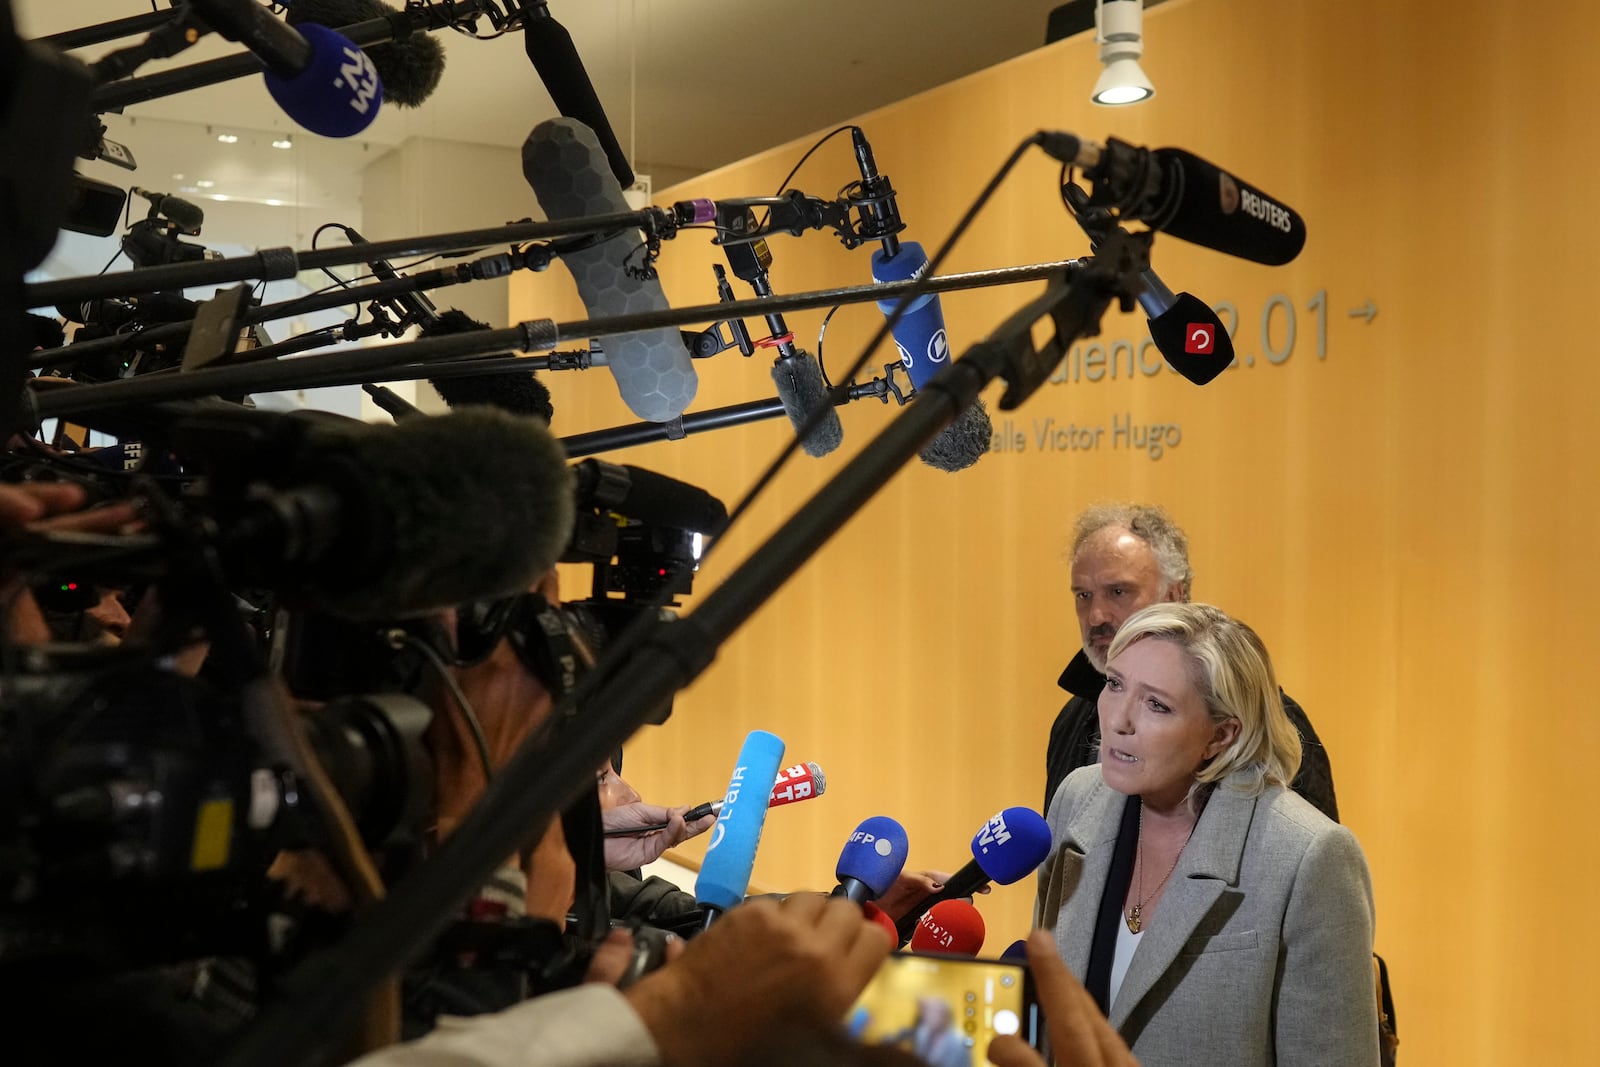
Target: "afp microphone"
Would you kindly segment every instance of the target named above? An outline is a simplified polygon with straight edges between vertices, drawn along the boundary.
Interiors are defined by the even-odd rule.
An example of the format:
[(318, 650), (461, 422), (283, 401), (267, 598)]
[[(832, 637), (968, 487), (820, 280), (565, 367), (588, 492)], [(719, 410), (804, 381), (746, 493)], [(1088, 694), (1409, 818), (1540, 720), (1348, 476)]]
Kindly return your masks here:
[(939, 902), (921, 916), (911, 936), (910, 947), (913, 951), (975, 957), (981, 949), (986, 935), (986, 926), (978, 909), (965, 900), (953, 899)]
[(759, 794), (745, 787), (752, 783), (765, 783), (775, 778), (783, 756), (784, 742), (775, 735), (758, 729), (748, 735), (741, 749), (716, 823), (710, 831), (710, 840), (695, 886), (696, 901), (706, 912), (707, 926), (718, 915), (742, 902), (747, 889), (767, 809)]
[(893, 819), (879, 816), (865, 819), (852, 834), (841, 852), (836, 869), (837, 886), (831, 895), (845, 897), (858, 903), (873, 901), (885, 894), (902, 872), (909, 852), (908, 838), (903, 828)]
[[(577, 120), (562, 118), (539, 123), (522, 146), (523, 172), (547, 217), (553, 221), (629, 212), (630, 208), (593, 132)], [(659, 328), (619, 335), (605, 339), (606, 363), (627, 406), (642, 420), (667, 423), (682, 414), (695, 397), (698, 377), (678, 329)], [(666, 310), (667, 302), (658, 279), (638, 276), (628, 259), (643, 243), (637, 230), (630, 229), (559, 254), (571, 272), (589, 315), (597, 319), (624, 314)]]
[(1156, 230), (1220, 252), (1267, 265), (1282, 265), (1290, 262), (1302, 251), (1306, 238), (1305, 222), (1294, 211), (1252, 186), (1185, 150), (1173, 148), (1144, 149), (1110, 138), (1104, 146), (1064, 133), (1046, 132), (1038, 135), (1042, 148), (1055, 158), (1081, 170), (1094, 187), (1090, 203), (1115, 210), (1119, 219), (1139, 221)]
[(946, 881), (944, 888), (915, 905), (897, 924), (902, 944), (909, 940), (921, 916), (938, 902), (970, 896), (992, 882), (1011, 885), (1036, 869), (1049, 855), (1052, 837), (1048, 824), (1037, 812), (1025, 807), (1010, 807), (996, 814), (980, 828), (971, 843), (972, 859)]
[(328, 137), (348, 137), (364, 131), (375, 119), (383, 98), (382, 83), (370, 58), (351, 41), (327, 27), (308, 22), (297, 29), (278, 19), (254, 0), (193, 0), (192, 8), (204, 22), (225, 37), (243, 44), (266, 65), (264, 79), (269, 93), (290, 118), (308, 130)]

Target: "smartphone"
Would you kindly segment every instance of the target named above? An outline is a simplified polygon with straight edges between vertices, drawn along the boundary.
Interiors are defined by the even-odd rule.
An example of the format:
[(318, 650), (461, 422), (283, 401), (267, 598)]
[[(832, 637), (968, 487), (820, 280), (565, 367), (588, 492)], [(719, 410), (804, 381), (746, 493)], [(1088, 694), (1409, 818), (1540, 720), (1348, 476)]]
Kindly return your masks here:
[(1042, 1049), (1044, 1024), (1037, 1002), (1030, 971), (1024, 964), (1008, 961), (913, 953), (892, 953), (864, 991), (845, 1021), (851, 1036), (863, 1044), (899, 1046), (933, 1067), (963, 1067), (986, 1064), (989, 1041), (999, 1034), (1016, 1034), (1033, 1047)]

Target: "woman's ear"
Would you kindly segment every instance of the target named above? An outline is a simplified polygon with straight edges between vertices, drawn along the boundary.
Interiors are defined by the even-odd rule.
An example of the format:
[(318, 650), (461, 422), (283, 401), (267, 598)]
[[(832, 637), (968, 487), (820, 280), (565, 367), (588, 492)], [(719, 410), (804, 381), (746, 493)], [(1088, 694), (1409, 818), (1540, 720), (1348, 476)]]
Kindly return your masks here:
[(1205, 758), (1209, 760), (1214, 758), (1233, 744), (1239, 734), (1240, 726), (1239, 720), (1235, 718), (1229, 718), (1214, 724), (1214, 731), (1212, 739), (1205, 749)]

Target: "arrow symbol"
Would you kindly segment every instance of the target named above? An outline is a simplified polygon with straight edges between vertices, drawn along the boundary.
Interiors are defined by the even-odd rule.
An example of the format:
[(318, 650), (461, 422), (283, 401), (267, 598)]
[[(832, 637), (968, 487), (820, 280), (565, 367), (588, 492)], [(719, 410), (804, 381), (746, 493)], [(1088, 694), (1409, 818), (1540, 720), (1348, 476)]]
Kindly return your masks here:
[(1378, 313), (1376, 305), (1369, 299), (1362, 307), (1349, 310), (1346, 316), (1354, 318), (1364, 318), (1369, 325)]

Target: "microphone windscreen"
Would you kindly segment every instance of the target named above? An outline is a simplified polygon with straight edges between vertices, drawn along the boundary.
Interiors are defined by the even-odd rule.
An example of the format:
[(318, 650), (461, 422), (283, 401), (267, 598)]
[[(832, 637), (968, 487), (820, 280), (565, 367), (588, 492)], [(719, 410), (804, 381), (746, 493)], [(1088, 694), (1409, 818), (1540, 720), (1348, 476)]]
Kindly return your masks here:
[(311, 62), (306, 68), (293, 76), (282, 76), (269, 69), (262, 75), (269, 93), (288, 116), (304, 128), (326, 137), (349, 137), (363, 131), (375, 120), (383, 98), (383, 87), (372, 60), (345, 37), (326, 27), (313, 23), (306, 23), (296, 28), (311, 47)]
[[(631, 211), (591, 129), (574, 120), (563, 118), (543, 122), (533, 129), (523, 147), (523, 172), (547, 217), (554, 222)], [(627, 406), (642, 420), (667, 423), (681, 415), (694, 398), (698, 382), (691, 358), (678, 329), (661, 328), (618, 335), (605, 340), (606, 363)], [(640, 276), (629, 260), (643, 243), (638, 231), (630, 228), (561, 253), (592, 319), (668, 309), (659, 279)]]
[(999, 957), (1002, 961), (1026, 964), (1028, 962), (1027, 943), (1026, 939), (1020, 939), (1015, 941), (1005, 949)]
[(843, 431), (839, 416), (833, 408), (820, 366), (814, 357), (803, 350), (796, 349), (796, 355), (788, 358), (781, 357), (774, 363), (771, 373), (786, 414), (797, 432), (804, 426), (808, 417), (819, 408), (826, 409), (827, 415), (801, 440), (802, 447), (808, 455), (819, 457), (834, 451), (842, 444)]
[(876, 923), (887, 932), (894, 942), (898, 944), (898, 933), (894, 921), (873, 903), (869, 901), (862, 904), (864, 916), (867, 920)]
[(948, 473), (958, 471), (974, 465), (991, 447), (993, 429), (991, 420), (983, 401), (978, 398), (919, 452), (919, 458), (927, 465)]
[[(500, 408), (513, 414), (541, 418), (548, 424), (554, 419), (551, 393), (532, 370), (430, 378), (429, 382), (450, 408), (474, 405), (486, 405)], [(425, 338), (489, 329), (488, 324), (472, 319), (459, 309), (451, 308), (437, 315), (433, 321), (424, 323), (419, 332)]]
[(758, 729), (748, 735), (741, 749), (717, 820), (710, 832), (710, 840), (695, 886), (696, 901), (701, 905), (725, 911), (742, 902), (747, 889), (767, 810), (767, 784), (774, 780), (782, 760), (785, 743), (775, 735)]
[(406, 419), (399, 424), (311, 434), (300, 471), (305, 479), (336, 478), (343, 481), (344, 513), (366, 512), (346, 527), (362, 534), (344, 537), (316, 570), (311, 591), (334, 613), (358, 619), (415, 615), (467, 602), (524, 592), (553, 567), (571, 535), (574, 507), (571, 479), (561, 446), (539, 422), (476, 407), (442, 416)]
[(994, 883), (1011, 884), (1031, 873), (1048, 857), (1052, 843), (1051, 831), (1044, 817), (1029, 808), (1019, 806), (1004, 809), (989, 820), (972, 839), (973, 859)]
[(1179, 293), (1168, 310), (1148, 320), (1151, 335), (1169, 366), (1183, 377), (1197, 385), (1204, 385), (1218, 376), (1232, 363), (1234, 356), (1232, 341), (1215, 311), (1190, 293)]
[(975, 957), (983, 945), (987, 931), (982, 916), (972, 904), (963, 899), (941, 901), (933, 905), (919, 920), (910, 942), (912, 951), (941, 953)]
[(879, 816), (865, 819), (853, 833), (842, 850), (836, 868), (836, 877), (841, 883), (850, 878), (867, 886), (875, 899), (887, 892), (903, 870), (909, 849), (906, 831), (893, 819)]
[(809, 762), (788, 767), (779, 772), (769, 799), (769, 807), (783, 806), (822, 795), (826, 790), (826, 778), (816, 762)]
[[(369, 46), (365, 49), (378, 73), (387, 101), (396, 106), (416, 108), (428, 98), (440, 84), (445, 64), (444, 50), (440, 42), (426, 32), (415, 31), (388, 43)], [(292, 0), (285, 15), (288, 24), (314, 23), (337, 29), (398, 14), (396, 10), (378, 0)]]
[(1212, 164), (1184, 150), (1173, 148), (1158, 148), (1152, 153), (1167, 172), (1166, 180), (1179, 190), (1170, 215), (1162, 220), (1150, 220), (1151, 225), (1168, 234), (1220, 252), (1267, 265), (1285, 265), (1297, 257), (1306, 241), (1306, 226), (1298, 214)]

